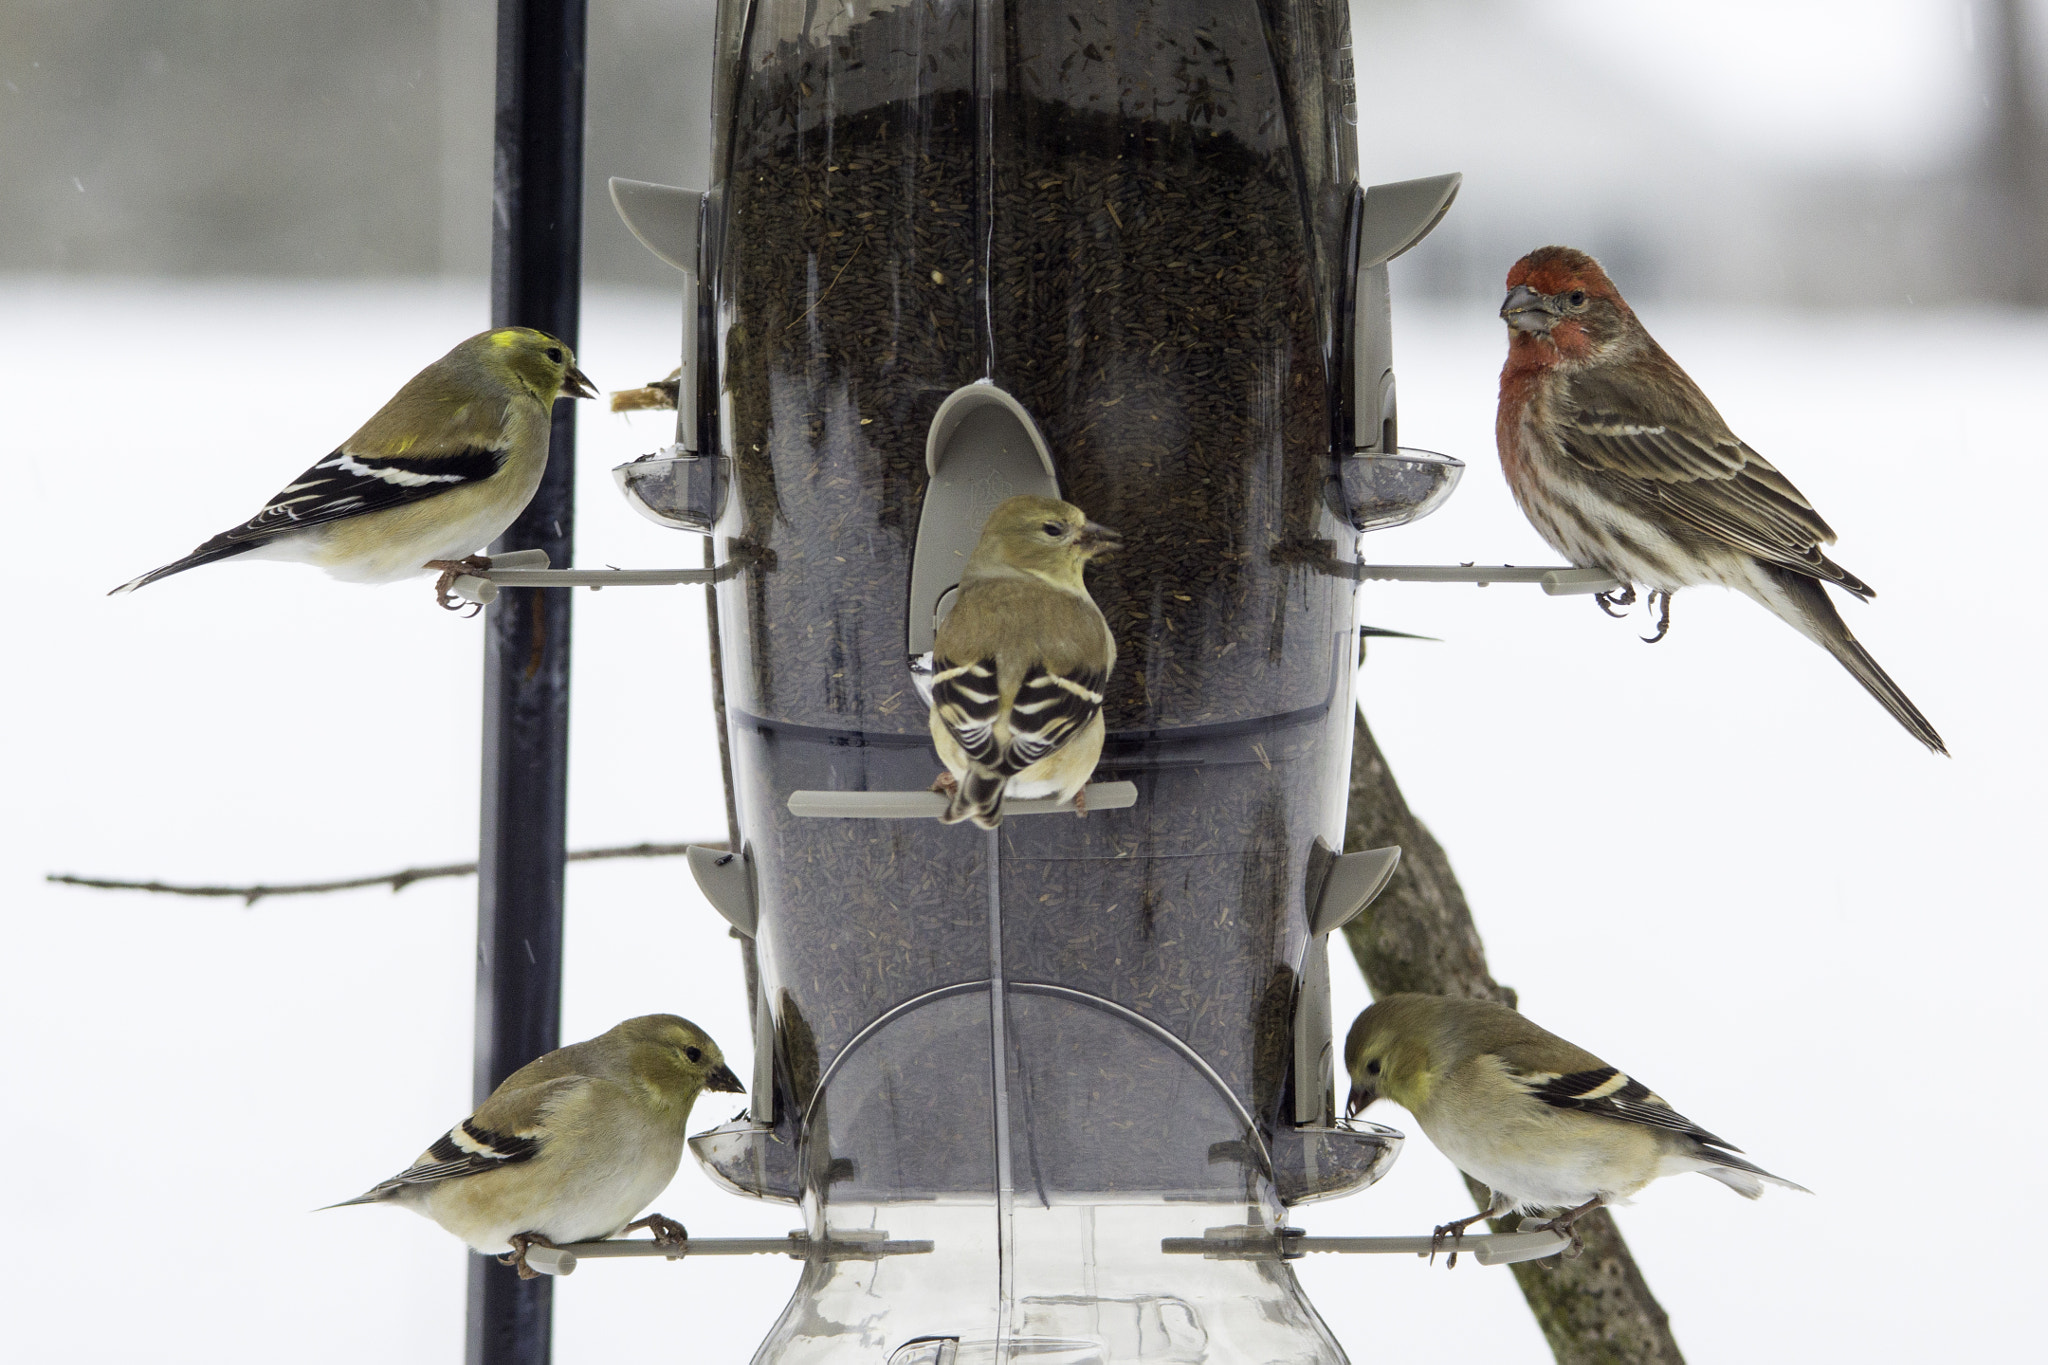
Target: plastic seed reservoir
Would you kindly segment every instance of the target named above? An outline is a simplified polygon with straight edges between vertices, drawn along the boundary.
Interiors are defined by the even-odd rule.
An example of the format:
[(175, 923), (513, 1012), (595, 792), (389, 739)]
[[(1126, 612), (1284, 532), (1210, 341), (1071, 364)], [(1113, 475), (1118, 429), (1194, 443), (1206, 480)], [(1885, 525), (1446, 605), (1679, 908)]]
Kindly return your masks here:
[[(1278, 1254), (1169, 1255), (1163, 1241), (1209, 1235), (1274, 1246), (1290, 1204), (1362, 1188), (1391, 1160), (1398, 1136), (1333, 1119), (1327, 1015), (1303, 1028), (1321, 977), (1318, 903), (1341, 844), (1349, 753), (1355, 581), (1329, 567), (1356, 559), (1339, 460), (1350, 453), (1351, 284), (1358, 207), (1345, 7), (1323, 4), (722, 4), (712, 186), (703, 217), (700, 386), (715, 522), (723, 681), (761, 995), (759, 1046), (773, 1053), (751, 1115), (692, 1142), (705, 1166), (735, 1189), (801, 1204), (813, 1239), (931, 1241), (928, 1255), (814, 1257), (759, 1361), (1335, 1362), (1344, 1359)], [(1012, 817), (997, 831), (858, 815), (861, 794), (921, 791), (938, 775), (911, 645), (996, 502), (1043, 488), (1123, 533), (1124, 549), (1087, 574), (1119, 645), (1100, 781), (1136, 785), (1128, 808)], [(794, 815), (796, 792), (840, 794), (853, 814)], [(949, 399), (973, 414), (934, 429)]]

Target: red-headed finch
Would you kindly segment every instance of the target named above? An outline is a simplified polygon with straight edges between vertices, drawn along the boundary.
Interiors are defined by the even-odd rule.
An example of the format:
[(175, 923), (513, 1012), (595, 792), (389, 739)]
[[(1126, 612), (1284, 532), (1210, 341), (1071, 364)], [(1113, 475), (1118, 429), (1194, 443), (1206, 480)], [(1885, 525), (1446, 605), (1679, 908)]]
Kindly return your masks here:
[(1693, 585), (1716, 584), (1745, 593), (1831, 653), (1916, 738), (1936, 753), (1947, 753), (1939, 734), (1849, 631), (1823, 587), (1826, 583), (1868, 600), (1874, 591), (1821, 552), (1836, 535), (1788, 479), (1732, 432), (1707, 397), (1649, 334), (1595, 259), (1579, 250), (1551, 245), (1526, 255), (1510, 270), (1501, 315), (1509, 326), (1509, 355), (1501, 376), (1496, 438), (1505, 476), (1522, 510), (1545, 540), (1578, 567), (1603, 569), (1625, 586), (1618, 596), (1599, 595), (1604, 610), (1634, 602), (1634, 585), (1642, 583), (1661, 612), (1654, 642), (1669, 629), (1671, 594)]

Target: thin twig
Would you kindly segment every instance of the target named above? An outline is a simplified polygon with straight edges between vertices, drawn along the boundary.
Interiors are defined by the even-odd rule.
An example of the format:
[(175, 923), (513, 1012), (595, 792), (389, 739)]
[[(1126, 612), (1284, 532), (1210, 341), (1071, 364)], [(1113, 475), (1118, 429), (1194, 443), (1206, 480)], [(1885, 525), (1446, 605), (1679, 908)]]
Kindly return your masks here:
[(867, 238), (863, 237), (826, 287), (806, 310), (790, 323), (785, 325), (784, 332), (801, 323), (814, 312), (829, 294), (864, 246)]
[[(402, 869), (391, 873), (322, 882), (243, 886), (174, 884), (157, 881), (133, 881), (79, 876), (71, 874), (46, 874), (47, 882), (97, 889), (128, 890), (192, 897), (241, 899), (247, 907), (269, 897), (333, 892), (388, 885), (395, 893), (418, 881), (476, 874), (477, 862), (463, 863)], [(569, 862), (683, 855), (691, 845), (687, 843), (665, 844), (647, 843), (572, 851), (565, 856)], [(699, 846), (724, 848), (721, 841), (699, 841)]]

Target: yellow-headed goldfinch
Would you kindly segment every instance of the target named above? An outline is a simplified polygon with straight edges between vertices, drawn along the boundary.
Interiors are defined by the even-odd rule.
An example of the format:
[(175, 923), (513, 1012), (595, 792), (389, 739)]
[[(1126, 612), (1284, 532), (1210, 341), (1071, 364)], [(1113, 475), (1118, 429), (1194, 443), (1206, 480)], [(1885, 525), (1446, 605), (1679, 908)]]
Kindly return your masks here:
[(408, 1169), (341, 1205), (394, 1202), (424, 1215), (480, 1252), (505, 1252), (527, 1278), (526, 1248), (606, 1238), (634, 1227), (653, 1226), (660, 1241), (680, 1241), (687, 1232), (659, 1214), (632, 1221), (672, 1180), (679, 1164), (689, 1112), (701, 1091), (741, 1093), (744, 1089), (713, 1042), (690, 1022), (672, 1015), (650, 1015), (627, 1020), (596, 1038), (552, 1051), (511, 1074), (475, 1112), (433, 1143)]
[(1458, 1234), (1476, 1221), (1514, 1208), (1563, 1210), (1542, 1226), (1569, 1233), (1573, 1221), (1605, 1203), (1623, 1203), (1657, 1177), (1697, 1171), (1752, 1199), (1761, 1196), (1764, 1181), (1805, 1191), (1734, 1154), (1739, 1150), (1680, 1115), (1642, 1083), (1494, 1001), (1392, 993), (1360, 1013), (1346, 1040), (1345, 1057), (1352, 1084), (1347, 1109), (1353, 1115), (1383, 1096), (1411, 1111), (1432, 1143), (1462, 1171), (1489, 1186), (1494, 1196), (1487, 1212), (1442, 1225), (1439, 1235)]
[(547, 463), (552, 407), (561, 392), (588, 399), (598, 396), (568, 347), (544, 332), (504, 327), (467, 339), (411, 379), (364, 426), (273, 498), (257, 515), (201, 544), (191, 553), (112, 590), (124, 593), (186, 569), (238, 556), (308, 562), (350, 582), (389, 582), (439, 568), (443, 606), (450, 604), (445, 589), (464, 568), (484, 568), (483, 561), (461, 562), (501, 535), (532, 499)]
[(1117, 533), (1088, 520), (1082, 510), (1059, 500), (1020, 495), (1002, 502), (990, 516), (964, 571), (955, 605), (936, 633), (929, 728), (947, 773), (938, 786), (952, 794), (942, 822), (970, 819), (986, 829), (1000, 825), (1004, 796), (1074, 800), (1093, 772), (1103, 744), (1102, 693), (1115, 661), (1115, 643), (1103, 615), (1086, 592), (1082, 569), (1091, 558), (1118, 546)]

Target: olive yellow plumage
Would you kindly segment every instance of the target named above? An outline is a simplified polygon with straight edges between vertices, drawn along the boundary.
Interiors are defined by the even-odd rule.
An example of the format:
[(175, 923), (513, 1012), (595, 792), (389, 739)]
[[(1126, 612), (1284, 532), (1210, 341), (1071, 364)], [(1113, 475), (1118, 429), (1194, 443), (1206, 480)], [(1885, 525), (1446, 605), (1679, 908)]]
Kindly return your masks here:
[(543, 332), (503, 327), (469, 338), (408, 381), (364, 426), (278, 494), (255, 517), (212, 538), (189, 554), (112, 590), (124, 593), (187, 569), (234, 557), (309, 562), (342, 579), (376, 584), (428, 572), (429, 561), (454, 561), (482, 549), (506, 530), (533, 497), (547, 463), (552, 407), (559, 395), (597, 396), (568, 347)]
[(943, 822), (970, 819), (986, 829), (1000, 825), (1004, 797), (1073, 799), (1093, 773), (1104, 740), (1103, 691), (1115, 662), (1115, 644), (1107, 623), (1085, 588), (1082, 571), (1089, 560), (1118, 546), (1117, 533), (1088, 520), (1079, 508), (1057, 500), (1022, 495), (1002, 502), (990, 516), (963, 573), (955, 605), (936, 631), (929, 729), (953, 790)]
[[(388, 1201), (413, 1209), (482, 1252), (514, 1251), (523, 1272), (527, 1244), (554, 1245), (605, 1238), (621, 1232), (669, 1184), (679, 1165), (689, 1112), (701, 1091), (740, 1093), (743, 1088), (712, 1041), (692, 1023), (671, 1014), (629, 1019), (596, 1038), (553, 1051), (515, 1071), (469, 1116), (432, 1144), (409, 1168), (340, 1206)], [(642, 1223), (673, 1227), (658, 1215)]]
[[(1767, 1182), (1803, 1190), (1745, 1160), (1730, 1144), (1692, 1123), (1643, 1084), (1496, 1001), (1391, 993), (1360, 1014), (1346, 1040), (1345, 1061), (1353, 1083), (1347, 1109), (1353, 1115), (1383, 1096), (1411, 1111), (1431, 1141), (1456, 1167), (1493, 1190), (1492, 1215), (1514, 1208), (1566, 1210), (1551, 1225), (1567, 1231), (1572, 1221), (1602, 1204), (1623, 1202), (1661, 1176), (1698, 1171), (1754, 1200)], [(1460, 1231), (1485, 1214), (1444, 1225)]]

